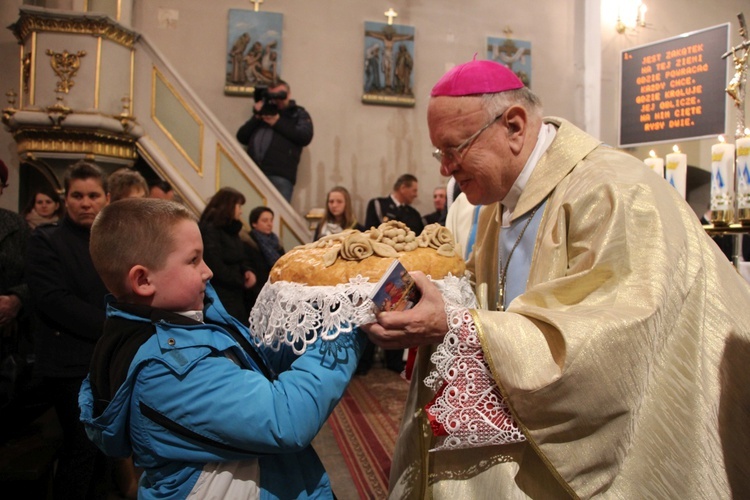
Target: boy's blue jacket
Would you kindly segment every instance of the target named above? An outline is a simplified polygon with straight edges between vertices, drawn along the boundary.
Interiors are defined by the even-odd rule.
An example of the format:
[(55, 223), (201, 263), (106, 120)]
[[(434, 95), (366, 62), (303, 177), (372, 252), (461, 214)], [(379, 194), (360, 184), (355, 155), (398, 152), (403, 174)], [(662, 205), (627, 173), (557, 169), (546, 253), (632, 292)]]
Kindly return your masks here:
[[(112, 303), (108, 307), (104, 333), (96, 348), (90, 372), (82, 386), (79, 397), (81, 417), (90, 438), (107, 455), (121, 457), (134, 456), (135, 465), (144, 469), (139, 488), (139, 498), (185, 498), (193, 491), (202, 472), (208, 473), (236, 461), (258, 461), (260, 498), (332, 498), (329, 478), (310, 444), (342, 396), (355, 369), (366, 338), (359, 331), (330, 342), (317, 341), (297, 358), (290, 349), (277, 351), (255, 347), (245, 326), (227, 314), (209, 283), (207, 288), (203, 324), (173, 313), (142, 306)], [(201, 495), (219, 492), (200, 491)]]

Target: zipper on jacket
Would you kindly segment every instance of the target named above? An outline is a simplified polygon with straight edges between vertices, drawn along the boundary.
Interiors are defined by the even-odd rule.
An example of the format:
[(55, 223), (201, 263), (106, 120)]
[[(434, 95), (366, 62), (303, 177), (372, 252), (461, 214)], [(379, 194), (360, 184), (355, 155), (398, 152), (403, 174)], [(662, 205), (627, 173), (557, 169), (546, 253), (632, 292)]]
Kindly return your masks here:
[(261, 453), (251, 450), (235, 447), (212, 439), (197, 433), (185, 427), (160, 413), (144, 403), (140, 401), (139, 407), (142, 414), (147, 418), (153, 422), (176, 434), (194, 441), (220, 449), (236, 453), (249, 454), (257, 456), (264, 456), (268, 453)]

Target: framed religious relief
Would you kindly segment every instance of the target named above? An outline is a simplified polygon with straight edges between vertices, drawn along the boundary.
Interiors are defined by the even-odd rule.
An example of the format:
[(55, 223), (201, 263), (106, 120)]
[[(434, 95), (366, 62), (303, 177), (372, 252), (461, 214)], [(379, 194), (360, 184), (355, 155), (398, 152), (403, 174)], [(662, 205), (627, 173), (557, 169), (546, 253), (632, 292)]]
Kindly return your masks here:
[(498, 62), (508, 67), (519, 77), (526, 87), (531, 88), (531, 42), (506, 38), (487, 37), (487, 59)]
[(416, 104), (413, 91), (414, 79), (413, 71), (414, 65), (414, 41), (415, 29), (411, 26), (371, 22), (365, 22), (364, 55), (364, 83), (362, 99), (363, 103), (412, 107)]
[(235, 9), (229, 9), (228, 25), (227, 57), (224, 93), (228, 95), (253, 95), (256, 86), (272, 86), (282, 76), (282, 39), (283, 15), (279, 13), (263, 12)]

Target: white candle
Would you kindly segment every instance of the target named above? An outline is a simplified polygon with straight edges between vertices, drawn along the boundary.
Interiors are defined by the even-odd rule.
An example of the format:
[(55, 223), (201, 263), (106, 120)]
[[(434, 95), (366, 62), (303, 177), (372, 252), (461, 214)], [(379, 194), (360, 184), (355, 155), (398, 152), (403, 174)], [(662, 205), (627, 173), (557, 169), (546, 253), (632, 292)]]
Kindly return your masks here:
[(719, 210), (728, 211), (733, 208), (734, 194), (734, 157), (735, 145), (724, 142), (723, 136), (719, 136), (720, 142), (711, 146), (711, 171), (712, 175), (711, 188), (711, 210)]
[(674, 145), (673, 150), (675, 152), (666, 155), (666, 179), (670, 184), (676, 188), (683, 198), (686, 198), (687, 159), (685, 153), (680, 153), (678, 147)]
[(657, 157), (654, 151), (652, 149), (649, 153), (649, 158), (644, 159), (644, 163), (651, 168), (651, 170), (662, 178), (664, 178), (664, 159)]
[(750, 209), (750, 130), (745, 129), (746, 136), (736, 140), (736, 144), (737, 156), (736, 160), (737, 176), (737, 187), (738, 209)]

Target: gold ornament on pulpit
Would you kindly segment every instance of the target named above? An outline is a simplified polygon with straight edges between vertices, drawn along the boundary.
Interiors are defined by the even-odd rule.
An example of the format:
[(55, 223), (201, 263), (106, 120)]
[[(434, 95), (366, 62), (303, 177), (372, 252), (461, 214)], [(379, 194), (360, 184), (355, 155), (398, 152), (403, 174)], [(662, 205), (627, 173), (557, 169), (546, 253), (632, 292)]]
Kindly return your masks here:
[(46, 54), (51, 57), (50, 62), (54, 72), (60, 79), (57, 83), (56, 92), (68, 94), (74, 83), (72, 79), (76, 74), (81, 64), (80, 58), (86, 56), (86, 51), (79, 51), (74, 54), (65, 50), (61, 53), (47, 49)]

